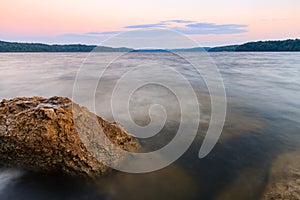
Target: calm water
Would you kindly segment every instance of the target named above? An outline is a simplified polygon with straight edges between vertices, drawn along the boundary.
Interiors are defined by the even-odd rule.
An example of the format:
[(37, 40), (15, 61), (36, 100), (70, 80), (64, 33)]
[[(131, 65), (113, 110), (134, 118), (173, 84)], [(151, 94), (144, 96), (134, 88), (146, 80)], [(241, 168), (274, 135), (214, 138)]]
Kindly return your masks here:
[[(165, 53), (130, 53), (116, 61), (103, 77), (101, 88), (96, 91), (97, 105), (97, 112), (108, 119), (112, 119), (105, 103), (109, 97), (109, 92), (120, 76), (129, 68), (135, 67), (140, 63), (151, 63), (158, 66), (165, 66), (174, 67), (188, 78), (197, 92), (202, 113), (201, 124), (197, 137), (193, 144), (181, 158), (170, 166), (155, 172), (144, 174), (132, 174), (117, 172), (98, 180), (90, 181), (50, 175), (35, 174), (14, 169), (1, 169), (0, 174), (0, 199), (177, 199), (259, 199), (270, 177), (270, 169), (276, 158), (284, 153), (300, 151), (300, 53), (212, 53), (211, 57), (218, 67), (223, 78), (228, 98), (228, 110), (224, 130), (218, 143), (210, 154), (202, 160), (197, 157), (210, 115), (209, 107), (210, 103), (204, 82), (189, 64), (173, 55)], [(1, 53), (0, 58), (0, 98), (12, 98), (18, 96), (43, 96), (48, 97), (56, 95), (72, 97), (73, 84), (79, 67), (88, 54), (84, 53)], [(141, 139), (142, 146), (149, 150), (160, 148), (173, 138), (180, 116), (173, 94), (168, 92), (165, 88), (153, 85), (142, 89), (133, 97), (132, 106), (133, 117), (136, 122), (141, 124), (149, 122), (146, 112), (153, 99), (165, 107), (168, 115), (167, 123), (163, 130), (156, 136), (149, 139)], [(87, 60), (85, 64), (92, 73), (85, 75), (87, 87), (91, 80), (97, 79), (93, 70), (97, 70), (97, 63)], [(106, 53), (100, 53), (98, 61), (110, 59), (113, 55)], [(198, 53), (189, 53), (185, 55), (190, 59), (197, 59)], [(79, 103), (84, 104), (84, 100)], [(146, 96), (150, 98), (141, 98)]]

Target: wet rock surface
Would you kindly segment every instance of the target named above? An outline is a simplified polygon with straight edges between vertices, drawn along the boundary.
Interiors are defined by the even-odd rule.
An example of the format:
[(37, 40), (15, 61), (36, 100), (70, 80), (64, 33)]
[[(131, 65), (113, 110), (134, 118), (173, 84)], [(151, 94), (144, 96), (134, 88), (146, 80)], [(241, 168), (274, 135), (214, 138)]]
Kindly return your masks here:
[(279, 156), (275, 161), (272, 166), (270, 172), (270, 176), (268, 184), (261, 199), (264, 200), (300, 200), (300, 172), (299, 168), (300, 164), (300, 152), (296, 151), (296, 152), (284, 154)]
[[(2, 166), (17, 167), (35, 171), (48, 172), (56, 172), (73, 175), (93, 177), (103, 175), (110, 171), (111, 169), (98, 160), (103, 160), (109, 164), (119, 162), (125, 157), (122, 150), (131, 151), (137, 151), (140, 147), (137, 139), (127, 133), (122, 126), (117, 123), (108, 121), (90, 112), (84, 107), (82, 107), (67, 98), (57, 97), (47, 98), (37, 97), (27, 98), (23, 97), (9, 100), (3, 100), (0, 104), (0, 162)], [(103, 140), (104, 137), (110, 140)]]

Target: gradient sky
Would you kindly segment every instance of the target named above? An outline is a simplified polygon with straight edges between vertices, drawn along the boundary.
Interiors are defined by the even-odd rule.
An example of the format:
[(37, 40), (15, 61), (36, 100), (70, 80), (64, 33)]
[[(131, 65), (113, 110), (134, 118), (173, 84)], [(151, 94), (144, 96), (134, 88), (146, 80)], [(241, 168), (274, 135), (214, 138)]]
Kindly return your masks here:
[(134, 30), (142, 28), (166, 28), (175, 30), (184, 34), (193, 39), (203, 46), (211, 46), (240, 43), (250, 41), (295, 38), (299, 38), (300, 34), (300, 0), (209, 0), (205, 1), (197, 0), (186, 0), (182, 1), (170, 0), (49, 0), (1, 0), (0, 7), (0, 40), (25, 42), (64, 43), (74, 43), (99, 44), (105, 39), (121, 31)]

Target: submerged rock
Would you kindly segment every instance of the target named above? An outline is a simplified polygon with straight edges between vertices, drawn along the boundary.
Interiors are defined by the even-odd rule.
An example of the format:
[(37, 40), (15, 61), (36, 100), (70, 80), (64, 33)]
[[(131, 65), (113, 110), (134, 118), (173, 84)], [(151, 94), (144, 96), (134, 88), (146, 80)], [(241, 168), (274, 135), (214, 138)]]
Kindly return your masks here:
[[(127, 133), (122, 126), (116, 123), (108, 121), (90, 112), (86, 108), (74, 103), (68, 98), (57, 97), (47, 98), (37, 97), (27, 98), (16, 98), (9, 100), (3, 100), (0, 104), (0, 161), (2, 165), (24, 168), (28, 170), (32, 170), (46, 172), (61, 172), (70, 175), (91, 176), (89, 177), (100, 176), (107, 173), (111, 169), (101, 162), (109, 164), (120, 162), (123, 158), (122, 150), (131, 151), (137, 151), (140, 147), (137, 139)], [(109, 140), (105, 141), (104, 137)]]

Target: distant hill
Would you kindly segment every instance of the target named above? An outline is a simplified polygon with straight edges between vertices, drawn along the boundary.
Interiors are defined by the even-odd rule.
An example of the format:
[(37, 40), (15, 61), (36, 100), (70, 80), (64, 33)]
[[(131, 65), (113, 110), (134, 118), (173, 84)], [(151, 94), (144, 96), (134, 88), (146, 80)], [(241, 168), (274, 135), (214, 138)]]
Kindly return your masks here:
[(298, 39), (288, 39), (290, 40), (274, 41), (266, 41), (250, 42), (240, 45), (233, 45), (217, 47), (212, 48), (207, 51), (211, 52), (232, 51), (237, 52), (265, 52), (284, 51), (300, 51), (300, 40)]
[(180, 49), (172, 49), (172, 52), (195, 52), (210, 51), (208, 50), (212, 48), (208, 47), (193, 47), (195, 48)]
[(194, 47), (194, 48), (178, 49), (136, 49), (131, 52), (149, 52), (153, 53), (160, 52), (196, 52), (207, 51), (211, 48), (207, 47)]
[(236, 51), (236, 48), (240, 45), (228, 45), (230, 46), (226, 46), (214, 47), (207, 50), (210, 52), (225, 52), (232, 51)]
[(207, 47), (200, 47), (181, 49), (133, 49), (124, 47), (118, 48), (114, 48), (105, 46), (87, 45), (79, 44), (57, 45), (52, 45), (37, 43), (26, 43), (8, 42), (0, 41), (0, 52), (89, 52), (93, 51), (102, 52), (164, 52), (168, 51), (177, 52), (200, 52), (204, 50), (210, 52), (251, 52), (275, 51), (300, 51), (300, 39), (288, 40), (276, 41), (267, 41), (249, 42), (244, 44), (238, 45), (232, 45), (216, 47), (211, 48)]
[(289, 39), (291, 40), (277, 41), (267, 41), (251, 42), (237, 46), (235, 51), (240, 51), (238, 52), (245, 51), (300, 51), (300, 40), (298, 39), (293, 40)]
[(121, 48), (115, 48), (103, 46), (87, 45), (80, 44), (60, 45), (50, 45), (38, 43), (26, 43), (8, 42), (0, 41), (0, 52), (90, 52), (93, 50), (99, 52), (125, 52), (130, 51), (133, 49), (123, 47)]

